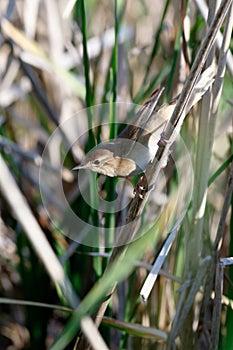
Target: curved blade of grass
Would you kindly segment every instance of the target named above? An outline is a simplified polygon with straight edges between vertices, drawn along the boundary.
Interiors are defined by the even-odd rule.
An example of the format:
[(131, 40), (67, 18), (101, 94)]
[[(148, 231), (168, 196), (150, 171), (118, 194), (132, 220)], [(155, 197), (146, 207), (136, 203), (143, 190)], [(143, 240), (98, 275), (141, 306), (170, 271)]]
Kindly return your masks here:
[(164, 244), (157, 257), (149, 274), (146, 279), (140, 292), (140, 296), (145, 303), (147, 301), (153, 287), (155, 283), (159, 273), (167, 257), (170, 250), (179, 230), (179, 226), (183, 220), (183, 216), (181, 216), (179, 220), (167, 238)]
[(146, 327), (139, 324), (136, 324), (122, 321), (113, 319), (112, 318), (104, 317), (103, 320), (103, 324), (119, 330), (124, 331), (128, 334), (135, 336), (144, 338), (160, 340), (165, 341), (167, 340), (167, 334), (164, 332), (158, 329), (151, 327)]
[(215, 181), (217, 177), (221, 175), (228, 166), (233, 160), (233, 154), (221, 165), (209, 179), (208, 182), (208, 186), (209, 186)]

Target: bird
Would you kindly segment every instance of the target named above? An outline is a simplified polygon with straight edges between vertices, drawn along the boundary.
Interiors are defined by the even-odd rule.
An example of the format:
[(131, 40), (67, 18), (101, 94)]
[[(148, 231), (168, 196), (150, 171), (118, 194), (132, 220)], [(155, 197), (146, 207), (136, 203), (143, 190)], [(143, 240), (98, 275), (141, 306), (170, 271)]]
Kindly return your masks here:
[[(72, 170), (86, 169), (110, 177), (130, 177), (145, 172), (148, 165), (153, 159), (159, 146), (160, 137), (175, 108), (179, 96), (157, 108), (157, 102), (163, 90), (156, 89), (136, 114), (134, 120), (124, 128), (117, 137), (111, 140), (100, 143), (86, 154), (79, 165), (75, 166)], [(185, 116), (189, 111), (202, 97), (214, 81), (214, 71), (213, 67), (208, 67), (199, 77), (184, 111)]]

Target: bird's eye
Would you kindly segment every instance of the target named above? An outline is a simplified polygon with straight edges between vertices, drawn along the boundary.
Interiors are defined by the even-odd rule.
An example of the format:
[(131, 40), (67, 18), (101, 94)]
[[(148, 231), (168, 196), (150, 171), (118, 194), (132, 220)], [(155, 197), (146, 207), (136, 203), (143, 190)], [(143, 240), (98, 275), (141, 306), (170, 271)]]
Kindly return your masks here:
[(96, 160), (92, 163), (95, 165), (99, 165), (100, 163), (100, 161), (98, 160)]

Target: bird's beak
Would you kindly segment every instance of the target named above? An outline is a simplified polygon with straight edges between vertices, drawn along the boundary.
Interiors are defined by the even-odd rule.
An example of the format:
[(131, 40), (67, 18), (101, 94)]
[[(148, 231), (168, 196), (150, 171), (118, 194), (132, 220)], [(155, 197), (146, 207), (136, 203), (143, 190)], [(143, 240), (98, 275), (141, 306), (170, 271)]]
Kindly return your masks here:
[(74, 166), (76, 167), (72, 168), (72, 171), (81, 169), (82, 168), (84, 167), (81, 165), (77, 165), (79, 166)]

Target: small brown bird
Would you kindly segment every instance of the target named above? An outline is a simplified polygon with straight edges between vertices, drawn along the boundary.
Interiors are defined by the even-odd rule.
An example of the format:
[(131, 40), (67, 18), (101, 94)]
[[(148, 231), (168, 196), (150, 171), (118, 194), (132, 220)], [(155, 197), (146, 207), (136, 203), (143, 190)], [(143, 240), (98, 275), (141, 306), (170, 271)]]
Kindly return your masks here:
[[(142, 107), (137, 113), (132, 125), (128, 125), (116, 138), (106, 142), (101, 143), (88, 152), (86, 156), (82, 160), (81, 164), (73, 168), (73, 170), (86, 169), (112, 177), (124, 177), (133, 176), (142, 172), (147, 168), (149, 162), (152, 161), (158, 148), (158, 143), (161, 133), (172, 114), (174, 110), (176, 103), (178, 97), (173, 100), (169, 103), (165, 104), (158, 108), (155, 108), (161, 92), (155, 91)], [(184, 112), (185, 116), (193, 106), (198, 102), (208, 89), (214, 80), (214, 72), (213, 67), (209, 67), (200, 76), (189, 100)]]

